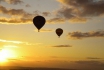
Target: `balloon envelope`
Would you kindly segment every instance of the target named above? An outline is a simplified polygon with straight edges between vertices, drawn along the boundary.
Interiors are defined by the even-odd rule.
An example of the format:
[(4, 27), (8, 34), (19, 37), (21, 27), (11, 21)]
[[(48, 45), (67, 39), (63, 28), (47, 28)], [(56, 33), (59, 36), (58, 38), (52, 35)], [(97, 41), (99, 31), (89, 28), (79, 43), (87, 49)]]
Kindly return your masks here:
[(37, 16), (33, 18), (33, 23), (36, 27), (38, 30), (39, 31), (44, 25), (46, 21), (44, 17), (42, 16)]
[(62, 35), (63, 31), (61, 28), (57, 28), (59, 29), (56, 29), (56, 34), (60, 37)]

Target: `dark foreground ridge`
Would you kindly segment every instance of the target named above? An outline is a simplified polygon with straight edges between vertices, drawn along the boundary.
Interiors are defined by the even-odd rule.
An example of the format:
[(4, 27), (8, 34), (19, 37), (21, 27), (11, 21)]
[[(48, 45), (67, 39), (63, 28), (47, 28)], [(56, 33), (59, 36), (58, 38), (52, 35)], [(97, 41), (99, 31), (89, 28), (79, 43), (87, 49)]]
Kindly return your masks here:
[(75, 69), (70, 69), (58, 68), (38, 68), (26, 67), (2, 67), (4, 68), (0, 68), (0, 70), (77, 70)]

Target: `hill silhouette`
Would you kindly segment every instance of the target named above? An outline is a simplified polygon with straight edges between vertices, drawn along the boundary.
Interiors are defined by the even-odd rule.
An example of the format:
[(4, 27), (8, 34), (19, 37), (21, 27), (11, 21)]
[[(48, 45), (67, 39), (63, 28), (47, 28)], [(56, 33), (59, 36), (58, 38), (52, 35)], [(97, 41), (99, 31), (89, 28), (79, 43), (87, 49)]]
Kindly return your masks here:
[(58, 68), (51, 68), (39, 67), (18, 67), (20, 66), (13, 67), (15, 66), (11, 67), (13, 66), (9, 66), (7, 67), (0, 67), (0, 70), (77, 70), (75, 69), (70, 69)]

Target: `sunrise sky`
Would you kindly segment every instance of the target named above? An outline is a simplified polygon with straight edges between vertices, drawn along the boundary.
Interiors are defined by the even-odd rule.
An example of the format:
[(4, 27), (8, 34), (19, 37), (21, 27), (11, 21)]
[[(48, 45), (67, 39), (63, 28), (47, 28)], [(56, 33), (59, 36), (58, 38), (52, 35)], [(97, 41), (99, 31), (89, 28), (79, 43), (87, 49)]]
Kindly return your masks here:
[[(66, 68), (87, 69), (104, 69), (104, 0), (0, 0), (0, 61), (1, 65), (19, 65), (26, 66), (45, 67), (51, 67)], [(40, 15), (45, 17), (46, 21), (46, 23), (38, 33), (36, 28), (33, 24), (33, 18), (38, 15)], [(60, 38), (56, 35), (55, 30), (58, 28), (62, 28), (64, 31)]]

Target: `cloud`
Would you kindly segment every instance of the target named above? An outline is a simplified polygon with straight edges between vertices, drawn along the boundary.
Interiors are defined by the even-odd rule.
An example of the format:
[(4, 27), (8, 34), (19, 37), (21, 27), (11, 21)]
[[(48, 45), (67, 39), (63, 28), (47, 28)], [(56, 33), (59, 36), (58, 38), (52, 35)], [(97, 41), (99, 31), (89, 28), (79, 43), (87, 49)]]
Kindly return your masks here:
[(7, 43), (19, 44), (26, 45), (38, 45), (42, 43), (35, 43), (35, 44), (27, 42), (17, 41), (10, 40), (6, 40), (0, 39), (0, 42)]
[(11, 42), (16, 44), (20, 44), (24, 42), (18, 41), (11, 41), (0, 39), (0, 42)]
[(28, 4), (24, 5), (27, 7), (32, 7)]
[(102, 58), (92, 57), (87, 57), (87, 59), (89, 59), (96, 60), (97, 58), (97, 60)]
[(12, 24), (16, 23), (20, 24), (20, 23), (24, 24), (29, 23), (33, 23), (31, 21), (33, 20), (28, 18), (27, 19), (23, 18), (7, 18), (1, 17), (0, 20), (1, 23), (4, 24), (9, 24), (7, 23)]
[(0, 13), (12, 16), (19, 16), (27, 18), (27, 17), (30, 18), (31, 18), (31, 15), (33, 18), (33, 14), (28, 13), (22, 9), (8, 9), (1, 5), (0, 6)]
[(0, 17), (0, 22), (5, 23), (32, 23), (32, 21), (33, 17), (37, 15), (38, 14), (31, 14), (22, 9), (8, 9), (1, 5), (0, 6), (0, 13), (3, 14), (11, 16), (8, 18), (4, 17)]
[(43, 16), (50, 16), (52, 14), (49, 12), (42, 12)]
[(98, 17), (102, 15), (104, 15), (104, 8), (103, 10), (104, 6), (104, 1), (102, 0), (95, 0), (97, 1), (91, 0), (56, 0), (63, 6), (61, 8), (56, 11), (56, 12), (57, 17), (62, 17), (73, 22), (72, 20), (74, 19), (72, 18), (83, 18), (83, 20), (79, 19), (77, 19), (77, 21), (74, 20), (74, 22), (83, 22), (84, 21), (85, 23), (88, 19), (89, 21), (89, 18)]
[[(4, 24), (6, 23), (10, 23), (8, 24), (13, 23), (11, 24), (16, 23), (24, 23), (24, 24), (29, 23), (33, 23), (32, 20), (33, 22), (33, 17), (39, 15), (40, 14), (45, 16), (49, 16), (50, 14), (50, 12), (46, 12), (34, 11), (34, 13), (30, 14), (32, 13), (29, 13), (22, 9), (8, 9), (5, 7), (1, 5), (0, 6), (0, 13), (3, 14), (10, 16), (9, 18), (4, 17), (0, 17), (0, 22)], [(59, 18), (55, 18), (53, 19), (47, 20), (47, 23), (51, 24), (52, 23), (61, 22), (65, 21), (63, 19)]]
[(14, 4), (14, 5), (23, 3), (23, 1), (21, 0), (0, 0), (0, 2), (5, 2), (9, 4)]
[(70, 38), (75, 39), (90, 38), (91, 37), (104, 37), (104, 31), (95, 31), (85, 32), (81, 32), (75, 31), (77, 32), (71, 32), (73, 33), (69, 32), (67, 36)]
[(48, 20), (47, 19), (47, 23), (51, 24), (50, 23), (52, 24), (63, 23), (65, 22), (65, 19), (61, 18), (53, 18)]
[[(11, 24), (16, 23), (25, 23), (23, 24), (28, 23), (34, 23), (32, 22), (34, 17), (35, 16), (36, 16), (40, 14), (41, 15), (46, 16), (44, 17), (49, 16), (52, 14), (50, 12), (46, 12), (34, 11), (34, 13), (29, 13), (22, 9), (9, 9), (1, 5), (0, 6), (0, 14), (4, 14), (9, 16), (9, 18), (5, 17), (0, 17), (0, 22), (4, 24), (5, 23), (10, 23), (8, 24), (13, 23)], [(59, 23), (64, 22), (64, 19), (59, 18), (55, 18), (53, 19), (47, 20), (47, 23), (51, 24), (52, 23)]]
[(70, 45), (57, 45), (55, 46), (51, 46), (54, 47), (73, 47)]
[(75, 17), (75, 16), (76, 15), (72, 14), (73, 10), (73, 8), (69, 8), (69, 9), (66, 7), (64, 6), (60, 8), (61, 9), (56, 10), (56, 16), (58, 17), (62, 17), (66, 19), (69, 19)]
[[(50, 29), (40, 29), (40, 32), (52, 32), (54, 30)], [(36, 30), (33, 30), (37, 32), (38, 32), (37, 28)]]
[[(34, 11), (34, 13), (29, 13), (27, 12), (23, 9), (9, 9), (1, 5), (0, 6), (0, 14), (4, 14), (10, 17), (6, 18), (8, 17), (0, 17), (0, 22), (4, 24), (6, 23), (10, 23), (8, 24), (13, 23), (11, 24), (16, 23), (25, 23), (23, 24), (28, 23), (34, 23), (32, 21), (34, 17), (35, 16), (39, 15), (39, 14), (46, 17), (50, 16), (52, 13), (50, 12), (46, 12)], [(51, 24), (64, 23), (65, 21), (65, 19), (63, 18), (58, 17), (56, 18), (49, 19), (45, 20), (48, 22), (45, 22)]]
[(4, 45), (3, 48), (18, 48), (18, 46), (12, 45)]
[(85, 16), (98, 16), (104, 14), (104, 10), (101, 8), (104, 8), (104, 1), (102, 0), (95, 0), (97, 1), (91, 0), (84, 0), (86, 1), (80, 0), (67, 0), (69, 1), (65, 0), (58, 0), (60, 3), (65, 4), (69, 7), (70, 5), (73, 10), (78, 10), (79, 11), (78, 15), (79, 13), (82, 17), (82, 15)]
[(47, 11), (42, 12), (37, 10), (33, 12), (36, 13), (34, 14), (45, 16), (43, 17), (48, 17), (52, 16), (52, 13)]
[(88, 22), (87, 21), (87, 19), (85, 18), (79, 18), (81, 17), (76, 18), (78, 17), (74, 18), (76, 17), (72, 18), (68, 21), (74, 23), (76, 22), (79, 23), (83, 22), (82, 23)]

